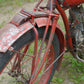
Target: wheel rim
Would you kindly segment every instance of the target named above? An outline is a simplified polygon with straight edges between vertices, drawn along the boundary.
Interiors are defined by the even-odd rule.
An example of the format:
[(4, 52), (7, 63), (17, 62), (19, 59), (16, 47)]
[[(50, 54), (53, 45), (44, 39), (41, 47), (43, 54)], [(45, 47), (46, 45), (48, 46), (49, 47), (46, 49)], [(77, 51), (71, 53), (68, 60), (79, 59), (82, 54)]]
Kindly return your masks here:
[[(32, 67), (33, 63), (32, 65), (33, 54), (31, 53), (34, 53), (34, 42), (33, 42), (29, 44), (28, 44), (23, 47), (19, 50), (19, 52), (24, 53), (25, 49), (27, 48), (29, 50), (25, 52), (25, 55), (28, 54), (30, 54), (31, 57), (28, 56), (24, 56), (24, 57), (21, 61), (20, 65), (22, 66), (20, 67), (19, 68), (18, 70), (19, 63), (18, 66), (17, 64), (18, 60), (17, 59), (15, 64), (14, 63), (14, 61), (17, 56), (17, 53), (15, 54), (13, 59), (12, 60), (13, 64), (12, 63), (12, 70), (10, 67), (11, 71), (9, 74), (11, 77), (11, 74), (14, 74), (18, 76), (12, 77), (15, 79), (16, 77), (17, 81), (16, 80), (17, 84), (19, 84), (20, 81), (20, 84), (22, 83), (23, 84), (27, 83), (28, 84), (29, 84), (30, 78), (31, 80)], [(44, 65), (36, 80), (32, 83), (35, 84), (46, 84), (48, 81), (52, 71), (53, 67), (53, 64), (46, 72), (45, 74), (44, 72), (54, 60), (55, 58), (54, 57), (55, 53), (54, 52), (54, 48), (52, 44), (49, 52), (49, 53), (47, 57)], [(46, 40), (44, 44), (43, 50), (42, 51), (41, 59), (42, 59), (44, 53), (43, 52), (45, 52), (46, 46), (48, 41)], [(40, 46), (39, 46), (42, 40), (41, 38), (38, 42), (38, 51), (39, 49)], [(39, 66), (38, 67), (35, 72), (37, 72), (38, 69), (40, 65), (42, 60), (40, 60)], [(14, 64), (15, 65), (17, 65), (17, 67), (16, 70), (13, 65)], [(20, 57), (22, 56), (21, 54)], [(26, 46), (26, 48), (24, 47)], [(14, 84), (13, 82), (12, 84)], [(28, 69), (25, 69), (26, 68)], [(13, 73), (14, 72), (16, 73)], [(16, 74), (17, 73), (19, 74)]]

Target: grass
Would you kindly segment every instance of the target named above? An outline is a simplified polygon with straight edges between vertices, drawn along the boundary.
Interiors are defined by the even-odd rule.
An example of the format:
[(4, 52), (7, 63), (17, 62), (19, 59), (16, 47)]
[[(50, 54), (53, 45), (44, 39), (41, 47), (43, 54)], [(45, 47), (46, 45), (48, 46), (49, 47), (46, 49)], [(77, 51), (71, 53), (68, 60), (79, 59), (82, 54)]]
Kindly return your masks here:
[(14, 1), (10, 0), (4, 1), (6, 0), (0, 0), (0, 7), (4, 6), (13, 5), (15, 4), (19, 6), (22, 4), (22, 0), (16, 0)]
[(63, 78), (55, 77), (53, 78), (51, 83), (60, 84), (62, 84), (64, 80)]
[(65, 54), (64, 58), (69, 60), (65, 63), (67, 64), (62, 64), (63, 67), (66, 67), (63, 65), (70, 64), (71, 65), (69, 69), (68, 67), (68, 71), (69, 79), (75, 83), (76, 84), (80, 84), (78, 83), (83, 84), (84, 82), (84, 64), (82, 62), (78, 62), (76, 59), (75, 60), (71, 54), (70, 54), (66, 56)]
[(4, 26), (5, 22), (4, 20), (1, 24), (0, 22), (0, 28), (2, 28)]
[(6, 0), (8, 1), (4, 0), (0, 0), (0, 7), (11, 5), (14, 6), (14, 5), (17, 6), (22, 6), (22, 4), (24, 1), (27, 2), (34, 2), (34, 0), (13, 0), (15, 1), (11, 0)]
[[(66, 84), (66, 80), (67, 81), (72, 84), (74, 83), (75, 84), (84, 84), (84, 64), (80, 62), (79, 62), (75, 59), (73, 57), (70, 53), (66, 53), (68, 54), (65, 54), (62, 62), (61, 68), (59, 72), (55, 72), (54, 76), (52, 80), (52, 82), (56, 82), (55, 83), (56, 84)], [(52, 83), (50, 83), (52, 84), (54, 84)]]

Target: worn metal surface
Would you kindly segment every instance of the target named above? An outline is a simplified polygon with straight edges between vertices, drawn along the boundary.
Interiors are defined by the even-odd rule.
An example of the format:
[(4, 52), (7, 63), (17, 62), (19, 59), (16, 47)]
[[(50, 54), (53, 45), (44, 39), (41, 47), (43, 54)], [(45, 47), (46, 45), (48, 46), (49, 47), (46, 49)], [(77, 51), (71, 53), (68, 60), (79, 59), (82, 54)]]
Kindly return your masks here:
[[(35, 19), (35, 21), (38, 26), (38, 27), (42, 27), (47, 25), (48, 19), (49, 18), (44, 18), (46, 17), (42, 18), (39, 18)], [(51, 20), (49, 24), (51, 27), (52, 23)]]
[(33, 26), (31, 23), (27, 22), (26, 23), (19, 27), (16, 27), (16, 26), (12, 24), (8, 24), (4, 27), (1, 29), (0, 30), (0, 52), (6, 52), (9, 47), (19, 38), (25, 33), (34, 27)]
[(63, 6), (68, 8), (69, 7), (75, 6), (78, 5), (82, 3), (84, 3), (84, 0), (64, 0), (63, 2)]
[(24, 21), (25, 22), (28, 17), (29, 16), (27, 16), (23, 14), (19, 13), (17, 14), (16, 14), (13, 18), (10, 23), (11, 23), (17, 26), (21, 25)]
[(68, 44), (70, 49), (73, 49), (72, 38), (70, 37), (71, 31), (70, 33), (69, 22), (66, 15), (64, 11), (58, 3), (59, 2), (56, 2), (58, 11), (59, 11), (63, 19), (64, 24), (67, 37), (68, 37), (67, 40)]

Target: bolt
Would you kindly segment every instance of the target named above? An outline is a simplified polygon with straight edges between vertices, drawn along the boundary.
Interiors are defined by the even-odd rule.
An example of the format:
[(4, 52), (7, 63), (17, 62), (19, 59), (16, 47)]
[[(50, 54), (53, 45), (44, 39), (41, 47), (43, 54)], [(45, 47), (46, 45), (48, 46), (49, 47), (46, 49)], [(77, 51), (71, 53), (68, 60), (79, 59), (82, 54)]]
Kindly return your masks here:
[(15, 48), (11, 47), (10, 46), (9, 51), (13, 51), (14, 49)]

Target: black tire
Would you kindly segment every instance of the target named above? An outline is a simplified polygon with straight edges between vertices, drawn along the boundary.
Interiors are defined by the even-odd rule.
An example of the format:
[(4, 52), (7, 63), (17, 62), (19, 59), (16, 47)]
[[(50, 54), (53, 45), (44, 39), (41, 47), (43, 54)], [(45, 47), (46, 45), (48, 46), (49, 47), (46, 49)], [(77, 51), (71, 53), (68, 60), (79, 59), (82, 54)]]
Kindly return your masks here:
[[(17, 51), (26, 44), (30, 43), (34, 40), (35, 36), (34, 32), (35, 31), (31, 30), (26, 33), (13, 44), (12, 47), (15, 48), (13, 49)], [(14, 54), (15, 53), (8, 50), (6, 53), (0, 53), (0, 73), (2, 70), (11, 58), (12, 58)], [(55, 54), (54, 59), (56, 59), (59, 55), (59, 50), (60, 46), (59, 45), (59, 41), (57, 36), (55, 33), (54, 38), (52, 43), (55, 51)], [(47, 84), (50, 84), (50, 82), (53, 76), (56, 69), (57, 63), (58, 62), (54, 63), (53, 67), (52, 72), (48, 81)], [(43, 26), (42, 28), (38, 28), (39, 38), (43, 38), (43, 36), (45, 28)], [(49, 28), (46, 39), (48, 39), (50, 31), (50, 30)]]

